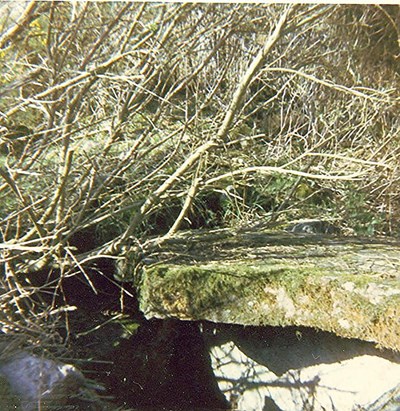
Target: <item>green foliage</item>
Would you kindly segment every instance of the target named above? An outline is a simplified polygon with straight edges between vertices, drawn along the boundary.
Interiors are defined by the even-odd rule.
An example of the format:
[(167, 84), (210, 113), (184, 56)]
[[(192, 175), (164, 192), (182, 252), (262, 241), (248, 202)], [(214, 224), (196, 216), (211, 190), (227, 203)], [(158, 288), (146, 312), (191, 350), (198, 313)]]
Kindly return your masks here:
[[(139, 283), (143, 252), (159, 252), (167, 240), (163, 237), (182, 216), (179, 229), (241, 227), (261, 222), (282, 224), (291, 219), (317, 218), (345, 226), (350, 234), (396, 234), (400, 215), (398, 89), (398, 29), (391, 23), (398, 21), (398, 8), (369, 5), (297, 4), (257, 71), (246, 77), (288, 6), (283, 4), (226, 4), (55, 1), (30, 3), (35, 12), (0, 49), (0, 165), (8, 177), (0, 183), (1, 270), (5, 273), (0, 303), (6, 307), (3, 326), (32, 331), (33, 340), (62, 341), (52, 336), (60, 329), (73, 336), (73, 322), (69, 322), (64, 283), (75, 276), (91, 291), (105, 274), (117, 281)], [(236, 320), (255, 320), (257, 304), (263, 308), (257, 321), (285, 325), (291, 320), (278, 298), (296, 308), (294, 315), (309, 309), (308, 325), (343, 332), (341, 323), (332, 323), (333, 295), (344, 296), (342, 281), (352, 281), (363, 291), (369, 282), (344, 271), (332, 279), (330, 262), (318, 269), (311, 265), (299, 269), (298, 259), (304, 262), (308, 256), (300, 254), (291, 267), (287, 260), (268, 256), (259, 264), (222, 262), (169, 267), (165, 264), (144, 267), (154, 287), (139, 290), (150, 293), (149, 304), (164, 306), (177, 317), (222, 311), (225, 316), (238, 309)], [(393, 311), (387, 324), (379, 324), (381, 314), (356, 292), (342, 303), (355, 325), (365, 322), (383, 336), (399, 318), (397, 307), (388, 302), (385, 308)], [(22, 15), (25, 5), (3, 2), (0, 6), (0, 40)], [(136, 334), (138, 323), (120, 319), (126, 338)], [(186, 251), (177, 250), (166, 258), (186, 259)], [(123, 290), (118, 301), (110, 301), (110, 307), (125, 304)], [(364, 337), (366, 330), (356, 330), (353, 336)], [(45, 278), (40, 286), (33, 285), (41, 274)], [(236, 253), (244, 252), (236, 243)]]
[[(1, 164), (9, 169), (18, 189), (3, 185), (0, 190), (2, 229), (14, 242), (25, 236), (55, 253), (90, 233), (92, 251), (110, 242), (118, 243), (125, 233), (144, 243), (150, 235), (163, 235), (173, 227), (184, 206), (188, 206), (180, 225), (180, 229), (240, 226), (261, 221), (315, 218), (338, 221), (360, 234), (376, 235), (389, 232), (387, 225), (400, 215), (397, 167), (398, 148), (396, 104), (397, 74), (393, 64), (395, 32), (387, 16), (395, 17), (395, 10), (371, 6), (299, 5), (289, 18), (288, 26), (252, 78), (233, 114), (231, 123), (221, 140), (194, 159), (194, 152), (220, 134), (236, 92), (244, 86), (243, 77), (286, 7), (279, 4), (252, 5), (243, 3), (236, 8), (219, 5), (186, 4), (92, 3), (55, 2), (43, 7), (1, 51), (0, 63), (2, 155)], [(371, 43), (384, 60), (379, 66), (375, 58), (364, 59)], [(195, 180), (199, 183), (189, 205), (187, 197)], [(17, 21), (4, 17), (3, 31)], [(25, 135), (15, 136), (22, 126), (31, 131)], [(266, 167), (275, 167), (273, 172), (262, 171)]]
[(344, 207), (346, 211), (346, 216), (349, 226), (353, 228), (356, 234), (372, 236), (375, 235), (380, 234), (380, 231), (384, 229), (385, 219), (383, 214), (375, 210), (371, 205), (370, 196), (366, 193), (351, 189), (345, 194), (347, 194), (344, 200)]

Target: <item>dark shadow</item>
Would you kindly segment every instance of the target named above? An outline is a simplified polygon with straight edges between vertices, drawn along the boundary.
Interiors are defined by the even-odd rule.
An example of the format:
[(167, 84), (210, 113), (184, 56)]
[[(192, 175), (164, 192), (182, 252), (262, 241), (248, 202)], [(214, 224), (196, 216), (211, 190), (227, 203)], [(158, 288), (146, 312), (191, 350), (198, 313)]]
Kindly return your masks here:
[(196, 323), (171, 320), (152, 320), (143, 322), (137, 333), (130, 338), (122, 341), (114, 350), (111, 357), (104, 358), (107, 362), (95, 366), (97, 370), (97, 379), (101, 379), (113, 397), (117, 399), (119, 404), (137, 409), (172, 410), (195, 410), (199, 409), (218, 410), (227, 410), (229, 405), (218, 386), (212, 370), (210, 356), (202, 336)]
[(211, 323), (203, 323), (206, 342), (211, 346), (218, 345), (227, 341), (233, 341), (243, 353), (261, 365), (265, 366), (277, 375), (282, 375), (291, 369), (298, 369), (323, 363), (330, 364), (363, 355), (372, 355), (381, 357), (400, 364), (400, 353), (388, 350), (380, 350), (372, 343), (356, 339), (348, 339), (339, 337), (332, 333), (316, 330), (312, 328), (291, 326), (285, 327), (278, 327), (266, 326), (262, 327), (233, 325), (218, 325)]

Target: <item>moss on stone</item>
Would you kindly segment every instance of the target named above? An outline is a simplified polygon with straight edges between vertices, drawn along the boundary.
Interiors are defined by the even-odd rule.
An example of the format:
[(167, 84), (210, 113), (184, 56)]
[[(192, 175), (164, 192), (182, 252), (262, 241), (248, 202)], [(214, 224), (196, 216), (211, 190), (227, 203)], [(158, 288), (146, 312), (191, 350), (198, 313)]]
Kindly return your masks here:
[[(249, 325), (303, 325), (333, 332), (341, 336), (374, 341), (384, 347), (400, 350), (400, 287), (394, 266), (386, 263), (392, 252), (398, 252), (397, 245), (358, 244), (310, 242), (308, 237), (303, 245), (296, 237), (293, 243), (287, 235), (280, 245), (275, 241), (268, 241), (265, 236), (256, 238), (252, 247), (238, 238), (224, 242), (218, 239), (218, 252), (225, 257), (220, 259), (210, 251), (208, 260), (202, 256), (196, 259), (196, 246), (192, 247), (192, 261), (185, 262), (178, 258), (175, 263), (160, 263), (146, 267), (140, 296), (141, 308), (147, 317), (174, 317), (182, 319), (202, 320)], [(201, 249), (216, 250), (208, 240)], [(384, 258), (377, 258), (386, 249)]]

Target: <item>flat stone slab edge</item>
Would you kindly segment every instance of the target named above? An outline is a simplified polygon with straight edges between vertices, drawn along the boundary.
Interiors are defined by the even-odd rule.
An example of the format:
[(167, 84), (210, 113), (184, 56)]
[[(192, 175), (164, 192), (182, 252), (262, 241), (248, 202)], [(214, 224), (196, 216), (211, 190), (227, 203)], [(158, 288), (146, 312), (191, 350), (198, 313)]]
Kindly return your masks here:
[(281, 232), (251, 231), (232, 232), (228, 230), (185, 232), (170, 240), (145, 258), (152, 263), (144, 266), (139, 295), (140, 308), (147, 318), (175, 318), (183, 320), (205, 320), (220, 323), (249, 325), (304, 326), (332, 332), (341, 337), (356, 338), (377, 343), (379, 347), (400, 351), (400, 242), (395, 239), (346, 237)]

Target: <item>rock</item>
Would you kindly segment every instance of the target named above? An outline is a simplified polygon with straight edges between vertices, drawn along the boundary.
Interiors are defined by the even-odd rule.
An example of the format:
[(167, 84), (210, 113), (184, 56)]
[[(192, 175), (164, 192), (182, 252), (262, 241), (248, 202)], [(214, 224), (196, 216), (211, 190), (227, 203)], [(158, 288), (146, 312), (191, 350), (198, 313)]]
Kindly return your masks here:
[(400, 407), (400, 382), (395, 388), (389, 391), (383, 395), (377, 400), (373, 403), (365, 407), (365, 411), (399, 411)]
[[(0, 388), (3, 394), (2, 398), (2, 402), (12, 404), (14, 408), (9, 409), (19, 409), (22, 411), (33, 411), (39, 409), (48, 409), (45, 407), (59, 407), (85, 404), (85, 409), (89, 410), (94, 409), (98, 410), (103, 408), (91, 408), (91, 404), (94, 397), (90, 399), (90, 390), (86, 381), (82, 373), (73, 366), (54, 361), (49, 359), (38, 357), (27, 352), (21, 351), (4, 360), (0, 364)], [(2, 406), (2, 410), (7, 409)]]
[(243, 230), (238, 232), (196, 233), (190, 232), (165, 242), (162, 247), (145, 256), (156, 259), (157, 263), (143, 266), (138, 291), (140, 310), (146, 318), (175, 318), (183, 320), (258, 326), (262, 325), (279, 326), (302, 326), (316, 328), (348, 338), (356, 338), (374, 342), (383, 347), (400, 351), (400, 310), (400, 265), (396, 263), (400, 252), (400, 240), (392, 238), (369, 238), (283, 232)]
[(379, 351), (371, 344), (357, 340), (343, 339), (328, 333), (319, 333), (309, 329), (282, 328), (268, 327), (264, 330), (256, 327), (239, 328), (235, 327), (214, 336), (208, 336), (214, 372), (220, 387), (230, 402), (240, 411), (293, 411), (302, 410), (325, 411), (354, 411), (359, 410), (376, 411), (380, 410), (391, 411), (400, 410), (400, 356), (390, 351)]
[(338, 235), (342, 232), (338, 227), (326, 221), (320, 220), (302, 220), (287, 226), (286, 231), (297, 233), (314, 234), (323, 234)]

